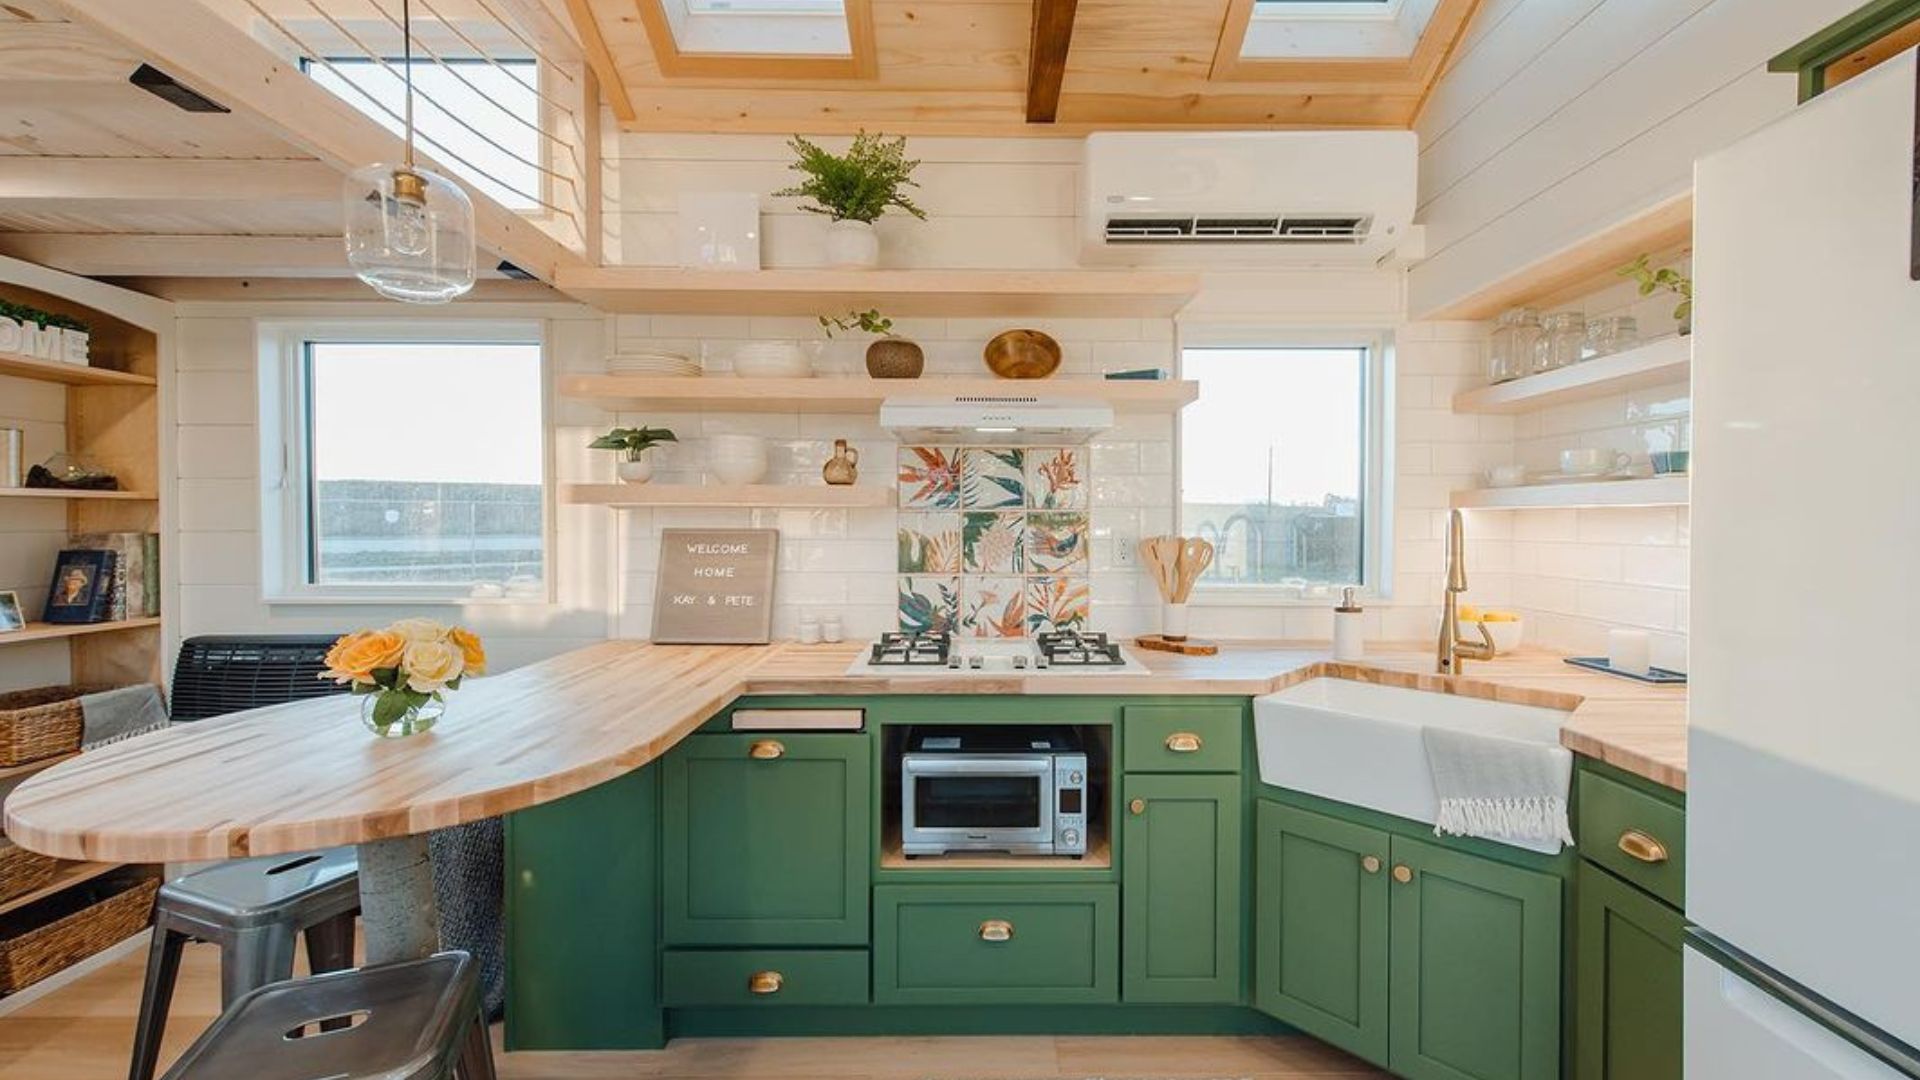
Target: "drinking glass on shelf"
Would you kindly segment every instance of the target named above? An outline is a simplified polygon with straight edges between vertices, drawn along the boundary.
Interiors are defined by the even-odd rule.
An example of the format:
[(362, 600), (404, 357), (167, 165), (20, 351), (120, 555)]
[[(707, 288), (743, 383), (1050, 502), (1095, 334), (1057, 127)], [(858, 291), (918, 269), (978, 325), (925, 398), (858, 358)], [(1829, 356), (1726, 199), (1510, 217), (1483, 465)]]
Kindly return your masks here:
[(1616, 315), (1596, 318), (1588, 322), (1586, 334), (1586, 348), (1587, 358), (1595, 358), (1628, 350), (1638, 344), (1637, 322), (1633, 317)]
[(1528, 373), (1531, 363), (1531, 351), (1539, 333), (1539, 318), (1536, 310), (1524, 307), (1511, 309), (1502, 313), (1490, 339), (1489, 358), (1489, 381), (1496, 384), (1512, 380)]
[(1554, 313), (1547, 316), (1543, 323), (1542, 334), (1535, 348), (1532, 370), (1536, 373), (1554, 370), (1576, 363), (1581, 359), (1586, 340), (1586, 321), (1583, 313), (1576, 311)]

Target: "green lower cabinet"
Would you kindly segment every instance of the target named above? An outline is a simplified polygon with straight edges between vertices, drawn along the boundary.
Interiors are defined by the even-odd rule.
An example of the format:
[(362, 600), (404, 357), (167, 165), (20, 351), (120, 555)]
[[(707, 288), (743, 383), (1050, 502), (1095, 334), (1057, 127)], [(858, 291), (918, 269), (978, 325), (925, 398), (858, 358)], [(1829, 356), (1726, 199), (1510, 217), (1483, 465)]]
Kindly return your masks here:
[(663, 955), (663, 1002), (670, 1007), (735, 1006), (757, 1008), (818, 1005), (865, 1005), (869, 999), (869, 954), (864, 950), (669, 950)]
[(867, 945), (869, 930), (868, 891), (872, 853), (871, 740), (864, 734), (700, 734), (689, 737), (662, 760), (662, 902), (664, 942), (669, 945)]
[(1256, 848), (1254, 1003), (1259, 1010), (1383, 1067), (1388, 1061), (1388, 894), (1384, 867), (1391, 849), (1388, 833), (1263, 799), (1257, 803)]
[(955, 885), (877, 886), (874, 891), (873, 994), (878, 1004), (1085, 1004), (1118, 1002), (1119, 902), (1115, 885)]
[(1560, 1076), (1562, 1031), (1562, 889), (1559, 877), (1489, 860), (1402, 836), (1392, 838), (1390, 1027), (1390, 1068), (1410, 1080), (1538, 1080)]
[(1682, 936), (1686, 920), (1678, 912), (1595, 865), (1583, 862), (1578, 871), (1577, 902), (1575, 1080), (1679, 1080), (1682, 1074)]
[(1241, 999), (1242, 786), (1238, 776), (1168, 774), (1125, 776), (1122, 872), (1122, 999), (1131, 1002), (1172, 1003), (1232, 1003)]

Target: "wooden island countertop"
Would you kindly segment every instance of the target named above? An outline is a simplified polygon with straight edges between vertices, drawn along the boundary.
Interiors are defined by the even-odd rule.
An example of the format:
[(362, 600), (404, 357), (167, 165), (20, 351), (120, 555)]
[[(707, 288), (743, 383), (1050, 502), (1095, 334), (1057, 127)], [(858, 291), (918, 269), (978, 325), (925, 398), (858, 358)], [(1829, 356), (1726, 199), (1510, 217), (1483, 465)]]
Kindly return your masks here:
[(466, 685), (453, 696), (442, 724), (424, 736), (379, 740), (362, 729), (357, 704), (338, 698), (315, 699), (191, 723), (93, 750), (26, 780), (5, 802), (6, 833), (27, 849), (70, 859), (123, 862), (187, 861), (290, 852), (411, 835), (547, 803), (615, 778), (656, 759), (727, 704), (741, 696), (771, 694), (1262, 694), (1324, 674), (1570, 709), (1562, 740), (1570, 748), (1676, 789), (1685, 789), (1686, 693), (1572, 669), (1556, 654), (1528, 651), (1469, 667), (1467, 676), (1450, 681), (1430, 674), (1431, 653), (1412, 646), (1376, 646), (1362, 665), (1332, 664), (1323, 645), (1228, 644), (1217, 657), (1187, 657), (1137, 651), (1150, 673), (944, 678), (938, 676), (850, 677), (843, 672), (864, 645), (677, 646), (608, 641)]

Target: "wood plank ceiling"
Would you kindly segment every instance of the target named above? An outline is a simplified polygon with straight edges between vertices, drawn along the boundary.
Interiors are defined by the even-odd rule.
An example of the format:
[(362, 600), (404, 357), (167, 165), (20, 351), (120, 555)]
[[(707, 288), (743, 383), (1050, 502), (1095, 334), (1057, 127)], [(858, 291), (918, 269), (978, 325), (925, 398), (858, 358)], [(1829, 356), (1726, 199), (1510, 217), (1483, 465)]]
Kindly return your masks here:
[[(765, 57), (716, 58), (690, 69), (669, 38), (656, 0), (567, 0), (621, 126), (634, 131), (849, 132), (863, 128), (892, 132), (978, 135), (1067, 134), (1114, 128), (1409, 128), (1481, 0), (1440, 0), (1417, 48), (1405, 59), (1242, 60), (1238, 54), (1254, 0), (906, 0), (862, 0), (848, 5), (852, 24), (871, 19), (872, 77), (768, 75)], [(1044, 93), (1050, 46), (1066, 49), (1051, 124), (1028, 124), (1030, 82)]]

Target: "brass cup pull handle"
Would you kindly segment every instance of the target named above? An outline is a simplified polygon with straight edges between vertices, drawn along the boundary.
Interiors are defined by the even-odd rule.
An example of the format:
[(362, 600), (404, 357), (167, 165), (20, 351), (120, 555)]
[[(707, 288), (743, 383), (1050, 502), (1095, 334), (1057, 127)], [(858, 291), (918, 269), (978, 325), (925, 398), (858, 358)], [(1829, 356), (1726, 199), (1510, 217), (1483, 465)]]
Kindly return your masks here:
[(1382, 860), (1377, 856), (1371, 855), (1367, 855), (1361, 858), (1361, 866), (1364, 872), (1371, 875), (1379, 873), (1382, 868)]
[(1135, 816), (1144, 814), (1147, 808), (1147, 802), (1142, 798), (1133, 798), (1129, 804), (1129, 810)]
[(1622, 833), (1617, 843), (1618, 849), (1631, 858), (1649, 864), (1658, 864), (1666, 862), (1669, 858), (1669, 851), (1665, 845), (1653, 837), (1639, 830), (1629, 829)]
[(1202, 740), (1198, 734), (1190, 732), (1175, 732), (1166, 738), (1165, 745), (1168, 750), (1175, 753), (1191, 753), (1198, 752), (1202, 747)]
[(1409, 867), (1403, 864), (1394, 866), (1391, 873), (1393, 880), (1401, 884), (1407, 884), (1411, 882), (1414, 876), (1414, 871)]
[(778, 993), (782, 988), (784, 980), (782, 973), (770, 970), (754, 972), (749, 977), (748, 988), (751, 993), (757, 995), (770, 995)]
[(749, 756), (756, 760), (773, 760), (782, 757), (786, 751), (783, 744), (777, 740), (756, 740), (749, 746)]
[(1013, 925), (1007, 920), (993, 919), (981, 922), (978, 932), (980, 939), (987, 942), (1007, 942), (1013, 937)]

